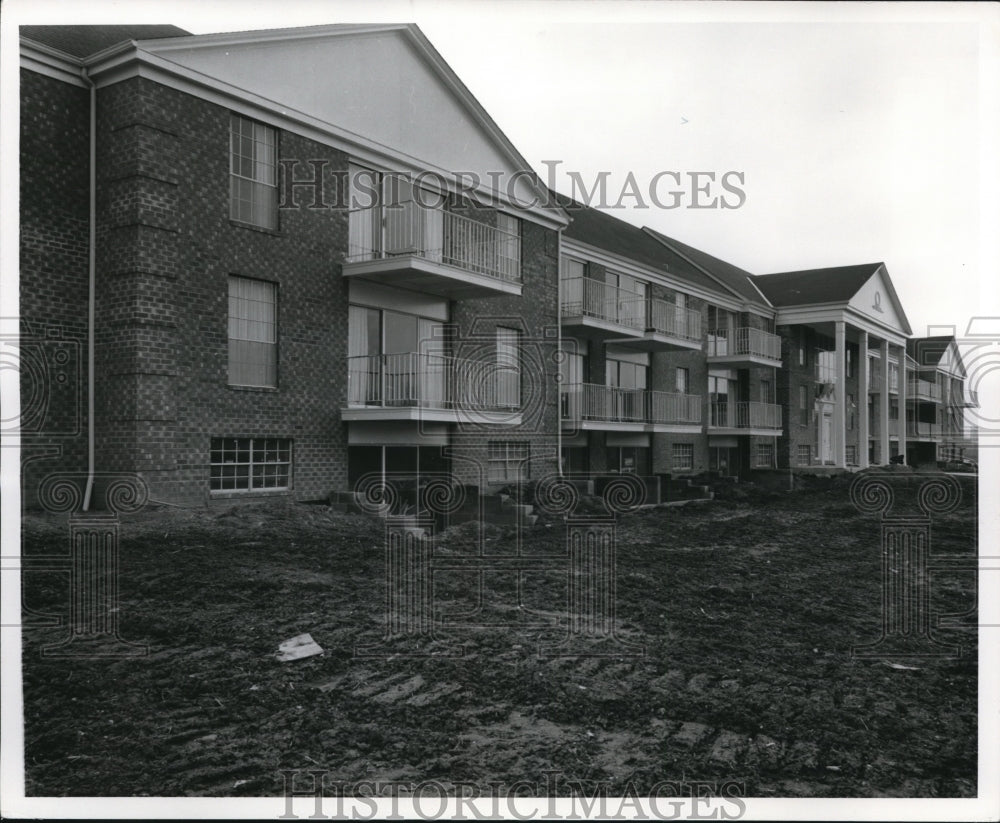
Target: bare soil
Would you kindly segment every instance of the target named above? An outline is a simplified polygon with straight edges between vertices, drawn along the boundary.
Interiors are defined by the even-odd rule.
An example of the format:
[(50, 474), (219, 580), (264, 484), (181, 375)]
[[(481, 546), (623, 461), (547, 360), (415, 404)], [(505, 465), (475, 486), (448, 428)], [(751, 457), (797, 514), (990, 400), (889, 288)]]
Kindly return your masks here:
[[(66, 627), (37, 627), (38, 614), (67, 614), (66, 572), (26, 572), (23, 662), (27, 793), (34, 796), (270, 796), (282, 793), (282, 769), (324, 769), (343, 782), (367, 779), (486, 783), (525, 780), (544, 787), (547, 772), (557, 772), (561, 794), (573, 783), (589, 793), (600, 783), (613, 795), (647, 792), (657, 781), (736, 781), (747, 796), (975, 797), (977, 768), (976, 631), (940, 628), (937, 636), (964, 647), (961, 656), (858, 660), (850, 648), (880, 636), (881, 581), (879, 519), (857, 514), (843, 485), (785, 495), (742, 489), (730, 500), (640, 510), (618, 521), (617, 637), (645, 649), (643, 656), (538, 657), (538, 645), (563, 636), (566, 575), (547, 571), (483, 576), (487, 602), (475, 603), (476, 572), (441, 573), (434, 584), (439, 621), (496, 624), (485, 628), (444, 628), (420, 650), (429, 656), (356, 657), (355, 648), (377, 644), (384, 634), (384, 526), (376, 520), (303, 503), (189, 511), (155, 506), (121, 520), (120, 632), (124, 639), (149, 646), (147, 655), (121, 659), (43, 658), (41, 647), (61, 641)], [(933, 552), (952, 566), (932, 573), (932, 616), (975, 610), (976, 520), (974, 486), (966, 484), (962, 508), (933, 520)], [(66, 552), (66, 517), (27, 515), (24, 521), (25, 554)], [(545, 518), (522, 535), (525, 554), (565, 551), (563, 522)], [(309, 631), (325, 654), (291, 662), (275, 660), (280, 641)], [(442, 554), (468, 552), (475, 527), (451, 528), (435, 550)], [(497, 553), (513, 543), (512, 530), (486, 527), (486, 546)], [(461, 658), (440, 654), (459, 647)]]

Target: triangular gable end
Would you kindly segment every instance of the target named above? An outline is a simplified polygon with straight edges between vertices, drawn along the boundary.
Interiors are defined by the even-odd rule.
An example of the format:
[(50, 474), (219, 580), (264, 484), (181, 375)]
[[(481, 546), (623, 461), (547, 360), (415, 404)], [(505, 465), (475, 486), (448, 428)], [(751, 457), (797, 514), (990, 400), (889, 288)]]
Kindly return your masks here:
[(909, 335), (911, 330), (895, 291), (884, 268), (880, 266), (848, 302), (848, 307), (880, 324), (889, 326), (904, 335)]
[(539, 197), (522, 174), (530, 168), (492, 130), (478, 104), (465, 99), (455, 87), (457, 80), (434, 62), (441, 60), (420, 34), (403, 25), (302, 35), (223, 38), (210, 35), (182, 42), (159, 41), (141, 46), (156, 55), (329, 124), (386, 148), (405, 147), (405, 154), (424, 165), (454, 173), (472, 172), (490, 186), (491, 174), (504, 191), (513, 178), (515, 198), (529, 204)]

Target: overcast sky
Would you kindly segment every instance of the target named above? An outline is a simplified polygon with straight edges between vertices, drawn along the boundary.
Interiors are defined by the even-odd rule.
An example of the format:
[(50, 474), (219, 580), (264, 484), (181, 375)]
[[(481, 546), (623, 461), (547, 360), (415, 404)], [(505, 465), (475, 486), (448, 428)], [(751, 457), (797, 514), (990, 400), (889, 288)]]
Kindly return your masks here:
[[(545, 161), (557, 161), (556, 188), (571, 194), (570, 170), (590, 186), (605, 171), (609, 202), (616, 204), (632, 173), (646, 208), (627, 195), (615, 214), (638, 225), (648, 225), (756, 273), (885, 261), (917, 335), (931, 324), (957, 325), (962, 332), (971, 316), (999, 311), (993, 288), (999, 259), (996, 227), (1000, 224), (996, 203), (997, 90), (998, 12), (994, 4), (760, 4), (632, 2), (377, 2), (364, 4), (286, 0), (266, 12), (248, 1), (176, 2), (129, 4), (132, 21), (173, 23), (196, 33), (343, 22), (416, 22), (534, 168), (547, 175)], [(739, 209), (693, 209), (690, 172), (742, 173), (727, 179), (746, 195)], [(39, 22), (125, 22), (120, 5), (39, 3)], [(660, 171), (681, 174), (678, 208), (658, 208), (649, 196), (649, 184)], [(673, 177), (660, 176), (656, 192), (664, 206), (675, 201)], [(698, 201), (740, 202), (716, 183)]]

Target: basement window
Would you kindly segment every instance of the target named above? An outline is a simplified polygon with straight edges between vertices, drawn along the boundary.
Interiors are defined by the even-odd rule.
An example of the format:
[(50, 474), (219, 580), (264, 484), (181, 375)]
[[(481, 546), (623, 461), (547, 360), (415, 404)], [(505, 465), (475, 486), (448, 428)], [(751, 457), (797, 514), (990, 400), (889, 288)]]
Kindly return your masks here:
[(287, 438), (211, 438), (210, 489), (214, 491), (245, 491), (284, 490), (290, 488), (292, 441)]

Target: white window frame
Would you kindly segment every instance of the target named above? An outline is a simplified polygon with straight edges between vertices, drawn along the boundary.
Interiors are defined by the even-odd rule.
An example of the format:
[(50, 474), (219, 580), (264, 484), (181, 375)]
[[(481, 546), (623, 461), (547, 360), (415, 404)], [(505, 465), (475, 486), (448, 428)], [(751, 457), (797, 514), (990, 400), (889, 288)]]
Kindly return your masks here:
[[(773, 468), (775, 464), (775, 447), (773, 443), (763, 443), (757, 442), (755, 450), (755, 468)], [(767, 459), (762, 459), (762, 455), (767, 455)]]
[(277, 230), (277, 132), (274, 128), (234, 113), (230, 114), (230, 218), (240, 223), (270, 230)]
[(488, 441), (487, 448), (487, 480), (491, 483), (509, 483), (528, 480), (530, 475), (529, 467), (530, 463), (530, 444), (526, 441)]
[[(263, 437), (222, 437), (211, 439), (209, 467), (210, 490), (214, 494), (288, 491), (292, 486), (293, 441), (289, 438)], [(268, 481), (284, 480), (281, 484)]]
[(673, 443), (671, 449), (671, 465), (672, 471), (680, 471), (693, 470), (694, 466), (694, 445), (690, 443)]
[[(278, 383), (278, 283), (235, 275), (229, 275), (228, 283), (228, 385), (261, 388), (276, 388)], [(262, 352), (268, 352), (267, 362), (245, 360), (245, 356), (256, 347)], [(248, 373), (254, 365), (263, 371), (263, 376), (256, 380)]]

